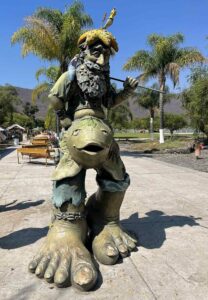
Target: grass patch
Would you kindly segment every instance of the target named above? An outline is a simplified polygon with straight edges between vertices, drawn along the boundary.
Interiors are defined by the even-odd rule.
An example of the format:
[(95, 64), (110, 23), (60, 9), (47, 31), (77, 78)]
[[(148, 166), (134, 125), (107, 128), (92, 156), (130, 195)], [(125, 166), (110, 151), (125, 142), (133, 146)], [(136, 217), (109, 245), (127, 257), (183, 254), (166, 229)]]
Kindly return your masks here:
[[(150, 134), (148, 133), (140, 133), (134, 132), (136, 133), (132, 132), (118, 132), (117, 134), (117, 131), (114, 135), (114, 138), (120, 138), (124, 139), (133, 138), (150, 138)], [(159, 135), (158, 133), (154, 133), (154, 137), (156, 138), (160, 136)]]
[(161, 144), (160, 144), (158, 140), (152, 141), (148, 140), (140, 141), (137, 143), (132, 143), (130, 146), (131, 150), (142, 151), (158, 151), (168, 149), (177, 149), (186, 148), (192, 144), (193, 140), (193, 138), (187, 137), (174, 137), (173, 139), (167, 138), (165, 139), (165, 143)]

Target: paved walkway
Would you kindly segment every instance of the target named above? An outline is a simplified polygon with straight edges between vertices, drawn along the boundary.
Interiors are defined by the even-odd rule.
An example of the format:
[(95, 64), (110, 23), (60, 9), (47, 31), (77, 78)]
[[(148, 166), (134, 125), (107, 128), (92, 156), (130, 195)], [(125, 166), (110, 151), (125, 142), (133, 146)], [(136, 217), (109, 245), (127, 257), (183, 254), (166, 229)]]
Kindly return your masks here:
[[(46, 233), (50, 218), (50, 209), (51, 187), (50, 175), (54, 167), (33, 163), (28, 163), (26, 159), (18, 166), (16, 156), (16, 151), (11, 149), (0, 161), (0, 299), (8, 300), (73, 299), (99, 300), (106, 299), (127, 299), (134, 300), (159, 299), (170, 300), (174, 299), (189, 300), (195, 299), (208, 300), (208, 174), (154, 160), (148, 157), (127, 155), (122, 157), (131, 176), (131, 184), (122, 207), (121, 216), (123, 224), (139, 236), (140, 244), (138, 251), (133, 253), (121, 263), (114, 266), (99, 266), (102, 276), (95, 290), (91, 292), (82, 293), (71, 288), (59, 289), (37, 278), (27, 271), (27, 265), (40, 245)], [(95, 188), (94, 171), (90, 170), (87, 176), (87, 189), (90, 194)]]

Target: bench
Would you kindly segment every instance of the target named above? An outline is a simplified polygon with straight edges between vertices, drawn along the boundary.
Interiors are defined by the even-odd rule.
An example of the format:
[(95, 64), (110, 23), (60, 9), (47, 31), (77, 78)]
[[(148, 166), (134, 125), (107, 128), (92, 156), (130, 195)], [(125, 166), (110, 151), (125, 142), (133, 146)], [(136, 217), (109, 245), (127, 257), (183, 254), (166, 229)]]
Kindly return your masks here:
[(50, 145), (50, 141), (47, 139), (35, 139), (35, 137), (32, 141), (32, 145), (39, 146), (46, 146)]
[(28, 145), (28, 147), (26, 146), (17, 149), (17, 154), (18, 164), (20, 163), (19, 160), (19, 154), (23, 155), (21, 156), (28, 155), (29, 157), (29, 161), (31, 161), (31, 158), (45, 158), (46, 160), (46, 167), (47, 165), (47, 160), (49, 159), (53, 159), (52, 155), (51, 157), (51, 152), (54, 152), (54, 150), (47, 148), (39, 147), (35, 147), (32, 145)]

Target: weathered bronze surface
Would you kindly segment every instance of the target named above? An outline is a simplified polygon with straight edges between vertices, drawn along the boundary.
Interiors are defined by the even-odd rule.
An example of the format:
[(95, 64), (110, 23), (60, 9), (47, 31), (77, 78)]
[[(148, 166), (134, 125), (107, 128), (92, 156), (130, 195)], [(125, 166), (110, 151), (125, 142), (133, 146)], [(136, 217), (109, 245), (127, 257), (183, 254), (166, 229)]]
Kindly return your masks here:
[[(85, 246), (88, 233), (91, 232), (93, 254), (99, 262), (109, 265), (117, 263), (119, 256), (126, 257), (136, 246), (136, 240), (127, 233), (122, 227), (119, 220), (119, 212), (126, 190), (131, 182), (119, 154), (119, 148), (113, 137), (113, 131), (106, 117), (106, 111), (118, 105), (132, 95), (138, 83), (134, 78), (127, 78), (124, 84), (124, 89), (117, 93), (110, 83), (110, 70), (109, 63), (110, 55), (119, 50), (117, 42), (110, 32), (103, 29), (89, 31), (81, 36), (78, 42), (80, 47), (80, 54), (73, 59), (67, 72), (62, 75), (55, 84), (50, 93), (51, 104), (61, 119), (61, 123), (65, 130), (62, 137), (61, 144), (62, 157), (52, 176), (53, 183), (53, 197), (54, 215), (52, 224), (45, 241), (38, 254), (29, 265), (29, 270), (33, 272), (39, 277), (43, 277), (50, 282), (54, 282), (58, 287), (72, 285), (83, 290), (89, 290), (96, 284), (97, 276), (97, 271), (90, 253)], [(86, 201), (85, 182), (85, 175), (88, 168), (96, 169), (97, 176), (98, 191)], [(115, 10), (107, 21), (110, 25), (115, 14)]]

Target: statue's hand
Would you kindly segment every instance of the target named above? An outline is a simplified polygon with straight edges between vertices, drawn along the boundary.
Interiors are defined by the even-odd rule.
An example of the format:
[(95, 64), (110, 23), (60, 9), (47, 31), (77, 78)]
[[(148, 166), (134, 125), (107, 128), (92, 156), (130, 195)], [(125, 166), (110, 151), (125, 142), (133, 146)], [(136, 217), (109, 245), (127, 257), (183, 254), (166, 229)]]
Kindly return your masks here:
[(124, 83), (124, 89), (127, 90), (135, 90), (138, 85), (138, 81), (135, 79), (131, 77), (127, 77)]
[(72, 122), (70, 118), (63, 118), (65, 119), (61, 119), (60, 122), (61, 126), (65, 128), (67, 128), (71, 126)]

